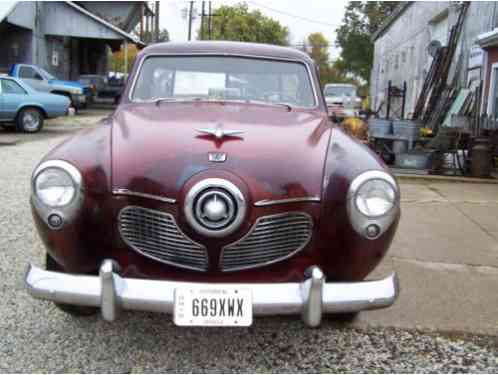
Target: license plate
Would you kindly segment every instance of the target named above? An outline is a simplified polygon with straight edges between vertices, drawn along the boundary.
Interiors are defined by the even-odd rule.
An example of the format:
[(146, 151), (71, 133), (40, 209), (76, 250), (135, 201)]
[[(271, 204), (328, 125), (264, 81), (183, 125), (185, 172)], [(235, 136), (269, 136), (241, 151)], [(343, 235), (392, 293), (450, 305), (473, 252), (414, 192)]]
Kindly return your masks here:
[(251, 291), (246, 289), (230, 288), (179, 288), (175, 290), (174, 313), (174, 323), (179, 326), (250, 326), (252, 323), (252, 298)]

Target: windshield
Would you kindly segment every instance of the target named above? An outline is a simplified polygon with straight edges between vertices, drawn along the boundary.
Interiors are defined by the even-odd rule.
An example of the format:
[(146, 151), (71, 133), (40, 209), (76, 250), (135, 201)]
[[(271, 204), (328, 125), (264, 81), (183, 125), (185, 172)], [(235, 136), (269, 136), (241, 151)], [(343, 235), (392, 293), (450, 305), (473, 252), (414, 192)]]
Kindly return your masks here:
[(326, 86), (324, 92), (325, 96), (341, 96), (352, 97), (356, 96), (356, 90), (354, 87), (346, 86), (328, 86), (327, 88)]
[(301, 107), (312, 107), (316, 105), (315, 98), (308, 72), (304, 64), (284, 61), (222, 56), (191, 56), (185, 57), (171, 56), (152, 56), (145, 60), (140, 70), (132, 95), (133, 101), (149, 101), (157, 99), (184, 100), (231, 100), (254, 101), (270, 103), (284, 103)]
[(39, 70), (44, 79), (48, 80), (57, 79), (54, 76), (44, 70), (45, 69), (39, 68)]

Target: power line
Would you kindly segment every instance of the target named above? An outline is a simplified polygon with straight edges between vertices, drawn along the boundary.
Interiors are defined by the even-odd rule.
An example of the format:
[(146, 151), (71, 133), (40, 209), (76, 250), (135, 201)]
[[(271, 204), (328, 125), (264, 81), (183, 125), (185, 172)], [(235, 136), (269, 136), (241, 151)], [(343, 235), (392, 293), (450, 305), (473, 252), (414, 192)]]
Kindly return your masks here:
[(259, 7), (278, 13), (284, 15), (297, 19), (308, 22), (336, 28), (340, 26), (316, 20), (289, 13), (289, 12), (284, 11), (269, 7), (263, 4), (253, 1), (247, 1), (248, 3), (253, 5)]

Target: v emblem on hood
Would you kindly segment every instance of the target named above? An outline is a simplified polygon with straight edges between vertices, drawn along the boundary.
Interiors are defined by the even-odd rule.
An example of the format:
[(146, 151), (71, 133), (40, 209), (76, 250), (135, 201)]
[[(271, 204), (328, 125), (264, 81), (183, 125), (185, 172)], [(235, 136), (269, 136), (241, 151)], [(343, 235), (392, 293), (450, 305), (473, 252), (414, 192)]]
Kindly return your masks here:
[(236, 136), (240, 135), (244, 133), (243, 131), (236, 130), (232, 130), (224, 129), (222, 124), (220, 122), (214, 129), (204, 128), (200, 128), (196, 129), (197, 132), (208, 135), (212, 135), (213, 136), (217, 139), (221, 139), (225, 137), (226, 136)]

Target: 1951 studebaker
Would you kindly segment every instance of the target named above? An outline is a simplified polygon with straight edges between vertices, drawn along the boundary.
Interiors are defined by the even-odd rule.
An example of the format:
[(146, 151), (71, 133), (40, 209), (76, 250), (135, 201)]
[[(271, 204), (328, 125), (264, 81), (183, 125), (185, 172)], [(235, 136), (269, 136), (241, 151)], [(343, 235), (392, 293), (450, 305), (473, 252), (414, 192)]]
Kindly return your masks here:
[(46, 249), (46, 270), (30, 264), (25, 276), (26, 287), (33, 297), (54, 301), (62, 310), (76, 315), (92, 314), (100, 308), (104, 319), (113, 321), (121, 310), (140, 310), (171, 313), (177, 325), (250, 326), (254, 315), (301, 314), (306, 325), (319, 326), (323, 313), (342, 314), (392, 306), (399, 292), (395, 273), (379, 280), (363, 281), (382, 259), (393, 239), (400, 216), (398, 185), (381, 160), (366, 148), (330, 123), (315, 64), (307, 55), (296, 50), (274, 46), (228, 42), (162, 43), (145, 48), (138, 56), (117, 110), (97, 127), (78, 134), (53, 149), (33, 171), (31, 204), (35, 224)]

